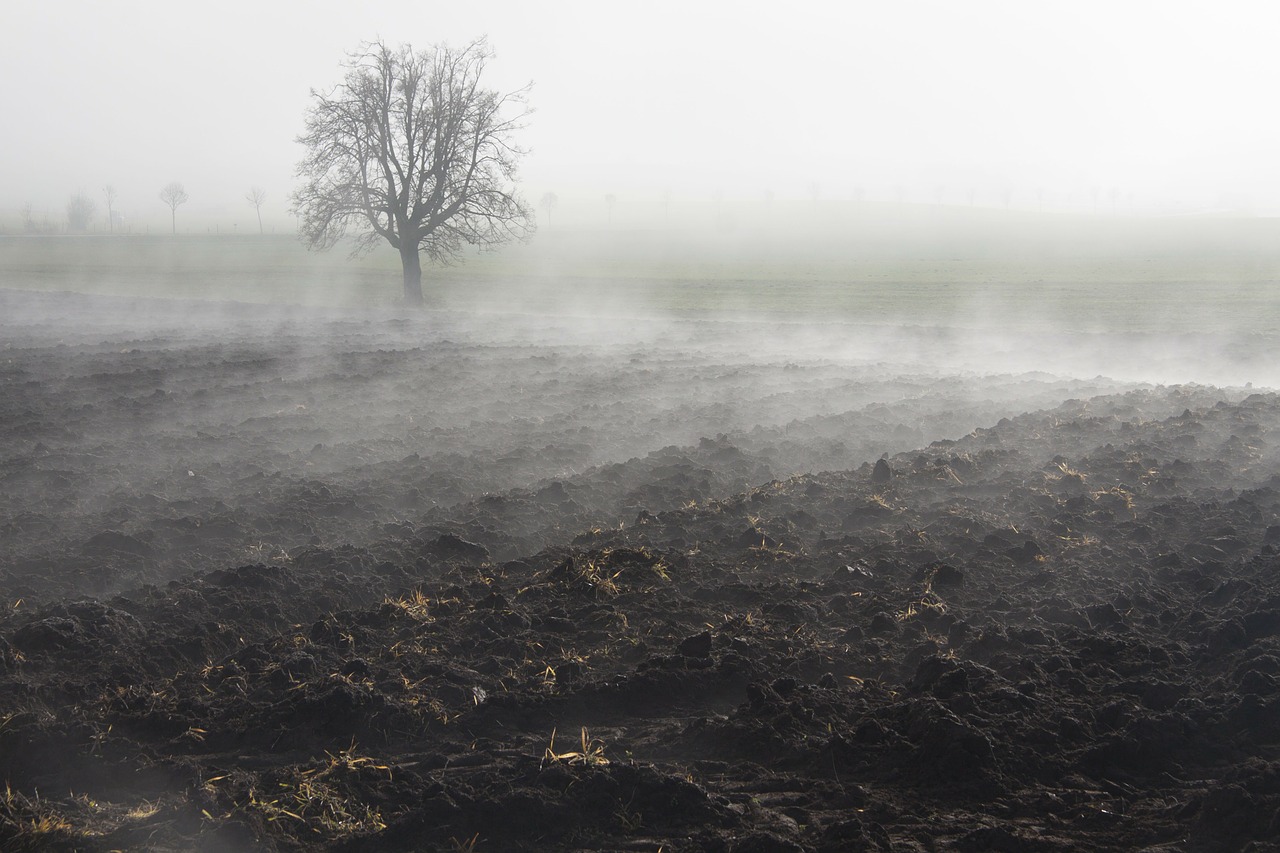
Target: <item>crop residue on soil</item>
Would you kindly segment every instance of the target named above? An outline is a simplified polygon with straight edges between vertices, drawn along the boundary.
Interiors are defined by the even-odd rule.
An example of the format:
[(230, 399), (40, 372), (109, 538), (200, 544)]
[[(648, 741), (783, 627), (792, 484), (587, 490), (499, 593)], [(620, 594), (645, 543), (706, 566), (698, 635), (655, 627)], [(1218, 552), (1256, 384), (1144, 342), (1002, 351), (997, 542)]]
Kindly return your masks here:
[(49, 323), (5, 327), (0, 455), (0, 777), (0, 849), (634, 851), (1265, 849), (1280, 832), (1280, 396), (1248, 390), (1071, 380), (1045, 375), (946, 375), (909, 365), (762, 356), (706, 323), (659, 344), (644, 340), (508, 336), (463, 318), (439, 318), (427, 334), (392, 320), (306, 320), (269, 329), (248, 316), (183, 331)]

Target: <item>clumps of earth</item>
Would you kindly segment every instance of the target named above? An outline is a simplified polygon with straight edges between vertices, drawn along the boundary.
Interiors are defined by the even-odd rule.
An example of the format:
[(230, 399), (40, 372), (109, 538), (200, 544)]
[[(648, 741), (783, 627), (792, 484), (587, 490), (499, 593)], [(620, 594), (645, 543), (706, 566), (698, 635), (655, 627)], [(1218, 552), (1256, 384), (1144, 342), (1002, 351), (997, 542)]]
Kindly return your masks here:
[[(189, 370), (176, 410), (139, 417), (139, 432), (102, 434), (80, 409), (86, 399), (121, 420), (158, 379), (118, 369), (84, 382), (54, 348), (19, 353), (5, 377), (4, 615), (0, 620), (0, 847), (7, 850), (718, 851), (729, 853), (871, 850), (1046, 851), (1090, 849), (1235, 851), (1275, 849), (1280, 820), (1280, 396), (1203, 387), (1099, 388), (927, 442), (903, 415), (936, 404), (853, 377), (878, 402), (778, 423), (737, 424), (705, 438), (599, 464), (582, 464), (606, 442), (585, 420), (662, 432), (602, 385), (586, 413), (544, 414), (528, 430), (560, 433), (547, 457), (512, 446), (444, 459), (405, 423), (399, 442), (420, 445), (418, 460), (389, 462), (388, 432), (336, 451), (258, 443), (257, 422), (201, 413), (199, 399), (258, 395), (281, 368), (244, 343), (244, 361), (162, 341), (149, 348), (152, 369)], [(936, 412), (942, 426), (1013, 403), (1012, 385), (1052, 398), (1082, 386), (1016, 378), (989, 381), (986, 400)], [(742, 367), (760, 399), (813, 382), (845, 395), (827, 367)], [(342, 378), (318, 373), (265, 405), (321, 396)], [(542, 381), (594, 383), (599, 373), (568, 374), (542, 361)], [(282, 407), (283, 425), (306, 432), (331, 428)], [(138, 434), (159, 449), (128, 463)], [(423, 353), (380, 358), (394, 374)], [(182, 439), (194, 448), (180, 458), (165, 447)], [(683, 401), (695, 422), (715, 414)], [(648, 352), (633, 370), (670, 355)]]

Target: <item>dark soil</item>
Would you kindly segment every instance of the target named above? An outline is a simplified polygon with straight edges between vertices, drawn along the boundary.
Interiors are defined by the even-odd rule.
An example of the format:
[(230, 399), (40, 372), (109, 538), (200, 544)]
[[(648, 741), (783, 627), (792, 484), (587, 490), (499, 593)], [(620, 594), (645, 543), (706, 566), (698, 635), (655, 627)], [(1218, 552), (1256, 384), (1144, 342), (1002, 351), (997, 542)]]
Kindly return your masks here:
[[(241, 308), (189, 324), (181, 308), (9, 293), (0, 376), (0, 602), (0, 850), (632, 851), (1061, 850), (1274, 850), (1280, 820), (1280, 396), (1243, 389), (1128, 386), (1039, 375), (946, 376), (903, 361), (845, 363), (813, 353), (770, 352), (713, 322), (606, 329), (518, 327), (515, 320), (440, 317), (421, 322), (308, 317), (287, 323)], [(73, 308), (93, 311), (95, 325), (63, 319)]]

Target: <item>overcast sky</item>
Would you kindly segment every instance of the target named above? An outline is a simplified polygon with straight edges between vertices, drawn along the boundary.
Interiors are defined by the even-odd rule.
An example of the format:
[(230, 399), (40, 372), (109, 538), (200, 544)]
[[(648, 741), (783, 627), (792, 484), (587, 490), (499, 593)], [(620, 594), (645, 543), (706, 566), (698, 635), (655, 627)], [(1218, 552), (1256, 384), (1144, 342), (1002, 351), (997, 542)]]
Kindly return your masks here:
[(1040, 191), (1051, 206), (1081, 207), (1096, 188), (1105, 199), (1114, 187), (1134, 209), (1181, 210), (1227, 205), (1280, 214), (1280, 4), (1272, 2), (1080, 2), (956, 2), (563, 2), (265, 2), (5, 2), (0, 18), (0, 214), (12, 215), (27, 202), (58, 212), (73, 192), (116, 185), (122, 208), (136, 221), (168, 219), (156, 192), (169, 180), (183, 181), (192, 199), (179, 214), (247, 227), (253, 213), (242, 197), (252, 184), (268, 190), (267, 216), (284, 223), (308, 91), (337, 83), (344, 55), (364, 40), (461, 44), (485, 34), (498, 54), (486, 73), (493, 88), (514, 89), (532, 80), (535, 114), (523, 140), (531, 150), (522, 170), (524, 192), (533, 200), (553, 189), (567, 208), (615, 192), (622, 202), (653, 204), (667, 190), (677, 198), (807, 197), (814, 185), (825, 199), (864, 197), (962, 203), (971, 191), (988, 204), (1006, 191), (1025, 204)]

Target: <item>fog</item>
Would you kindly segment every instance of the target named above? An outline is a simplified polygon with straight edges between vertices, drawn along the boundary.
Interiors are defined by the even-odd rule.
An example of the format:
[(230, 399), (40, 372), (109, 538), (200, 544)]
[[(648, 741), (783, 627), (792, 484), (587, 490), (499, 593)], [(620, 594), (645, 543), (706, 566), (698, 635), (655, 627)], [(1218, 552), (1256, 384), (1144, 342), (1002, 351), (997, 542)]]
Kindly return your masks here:
[(135, 0), (118, 3), (19, 4), (7, 10), (0, 36), (0, 104), (14, 120), (0, 163), (0, 217), (12, 221), (27, 203), (60, 219), (67, 197), (82, 189), (98, 200), (106, 183), (119, 189), (118, 209), (136, 232), (166, 227), (168, 212), (155, 196), (167, 181), (184, 181), (192, 200), (179, 211), (180, 228), (196, 233), (256, 227), (243, 195), (253, 185), (268, 191), (263, 220), (279, 234), (293, 227), (287, 211), (308, 92), (337, 83), (340, 61), (363, 40), (459, 45), (486, 34), (498, 53), (488, 72), (490, 84), (506, 92), (532, 81), (533, 120), (521, 140), (528, 149), (520, 183), (530, 200), (556, 191), (565, 226), (601, 227), (606, 193), (618, 196), (617, 223), (653, 225), (669, 210), (766, 198), (893, 201), (1086, 212), (1181, 214), (1217, 210), (1262, 214), (1280, 212), (1280, 119), (1266, 107), (1280, 64), (1272, 39), (1280, 13), (1269, 3), (1026, 3), (1011, 2), (803, 3), (749, 10), (728, 2), (608, 7), (584, 2), (422, 5), (397, 1), (366, 10), (346, 3), (262, 4), (230, 2), (198, 9)]
[[(1275, 384), (1265, 355), (1280, 324), (1272, 291), (1279, 267), (1280, 121), (1265, 104), (1280, 63), (1268, 40), (1279, 13), (1265, 3), (1209, 8), (1197, 3), (1036, 5), (1007, 2), (800, 5), (748, 12), (728, 3), (610, 8), (570, 1), (536, 9), (509, 2), (430, 10), (399, 2), (364, 10), (336, 2), (258, 7), (236, 1), (205, 12), (127, 2), (9, 9), (0, 39), (0, 104), (23, 120), (0, 156), (0, 274), (4, 287), (395, 312), (397, 259), (388, 247), (362, 259), (303, 253), (289, 207), (309, 94), (336, 84), (344, 57), (364, 40), (460, 45), (484, 35), (496, 51), (484, 81), (502, 92), (532, 84), (518, 189), (535, 208), (538, 229), (531, 241), (427, 271), (431, 310), (494, 314), (493, 329), (538, 328), (611, 337), (631, 319), (730, 322), (753, 354), (811, 351), (841, 361), (875, 361), (883, 351), (928, 370), (1041, 371), (1159, 383)], [(68, 197), (82, 191), (96, 206), (86, 232), (60, 241)], [(172, 223), (158, 188), (177, 179), (191, 196), (173, 215), (178, 239), (160, 242)], [(245, 194), (253, 186), (266, 191), (261, 230)], [(117, 223), (106, 223), (103, 187), (115, 187)], [(681, 336), (663, 326), (644, 326), (646, 335)]]
[[(0, 38), (0, 390), (0, 840), (27, 849), (832, 850), (890, 847), (1155, 849), (1172, 839), (1238, 850), (1275, 835), (1275, 767), (1253, 757), (1273, 749), (1280, 702), (1280, 360), (1280, 118), (1273, 108), (1280, 10), (1268, 3), (947, 2), (546, 4), (132, 3), (8, 4)], [(462, 45), (485, 35), (496, 52), (481, 82), (505, 93), (533, 83), (519, 176), (507, 170), (508, 137), (476, 120), (457, 169), (487, 209), (459, 228), (457, 263), (427, 265), (419, 295), (413, 256), (329, 230), (365, 193), (324, 192), (368, 164), (300, 163), (305, 111), (363, 40)], [(392, 186), (383, 216), (435, 258), (432, 208)]]
[[(792, 7), (749, 15), (729, 3), (614, 9), (570, 2), (539, 10), (508, 3), (424, 12), (410, 4), (386, 4), (371, 12), (340, 4), (257, 7), (234, 3), (199, 13), (148, 3), (12, 9), (0, 42), (0, 81), (10, 113), (32, 115), (0, 158), (0, 255), (8, 377), (30, 406), (13, 412), (12, 465), (94, 442), (113, 474), (131, 483), (251, 460), (256, 470), (343, 483), (417, 453), (422, 476), (456, 476), (446, 498), (415, 498), (394, 512), (417, 518), (486, 492), (523, 488), (720, 436), (768, 457), (759, 477), (850, 467), (982, 429), (1001, 419), (1099, 394), (1168, 393), (1172, 411), (1188, 387), (1231, 399), (1280, 384), (1280, 317), (1274, 292), (1280, 261), (1278, 119), (1257, 105), (1280, 66), (1266, 39), (1273, 10), (1260, 4), (1213, 12), (1194, 4), (1038, 6), (986, 2)], [(303, 250), (287, 210), (309, 91), (334, 85), (344, 56), (364, 39), (461, 44), (484, 34), (498, 51), (484, 82), (506, 92), (534, 81), (519, 189), (532, 203), (552, 192), (532, 239), (427, 270), (425, 312), (400, 303), (398, 256), (388, 246), (354, 258), (347, 242), (322, 255)], [(106, 183), (119, 189), (119, 232), (97, 219), (83, 234), (20, 226), (20, 217), (57, 219), (69, 193), (99, 194)], [(64, 434), (50, 426), (76, 405), (113, 412)], [(191, 192), (171, 224), (156, 191), (176, 178)], [(261, 235), (245, 190), (266, 188)], [(79, 492), (113, 512), (106, 485)], [(297, 547), (314, 533), (281, 535), (279, 548)], [(217, 484), (266, 512), (228, 480)], [(609, 524), (620, 509), (590, 505)]]
[[(771, 209), (721, 208), (722, 217), (652, 229), (544, 227), (530, 243), (467, 256), (455, 265), (427, 269), (427, 318), (416, 318), (400, 304), (399, 256), (387, 246), (353, 260), (343, 246), (326, 253), (307, 252), (292, 236), (44, 236), (11, 238), (0, 246), (0, 273), (17, 288), (90, 293), (122, 300), (92, 308), (82, 320), (119, 329), (202, 329), (226, 320), (237, 329), (246, 322), (245, 304), (271, 305), (264, 316), (299, 319), (362, 316), (374, 323), (404, 317), (406, 346), (431, 332), (430, 316), (468, 317), (483, 340), (654, 343), (694, 339), (708, 326), (745, 359), (821, 358), (847, 364), (889, 363), (930, 372), (1043, 373), (1169, 384), (1280, 386), (1274, 358), (1280, 321), (1275, 285), (1280, 263), (1280, 220), (1260, 217), (1120, 218), (893, 204), (793, 202)], [(7, 336), (23, 335), (24, 299), (14, 299)], [(196, 300), (228, 301), (230, 314)], [(78, 322), (74, 314), (60, 318), (70, 328)]]

